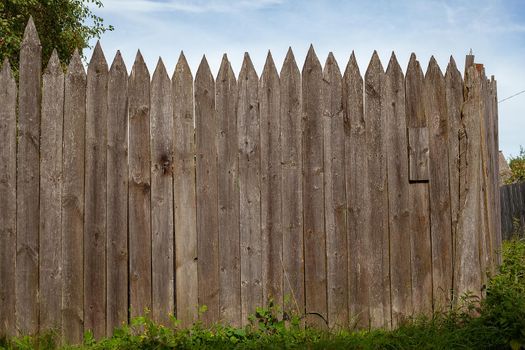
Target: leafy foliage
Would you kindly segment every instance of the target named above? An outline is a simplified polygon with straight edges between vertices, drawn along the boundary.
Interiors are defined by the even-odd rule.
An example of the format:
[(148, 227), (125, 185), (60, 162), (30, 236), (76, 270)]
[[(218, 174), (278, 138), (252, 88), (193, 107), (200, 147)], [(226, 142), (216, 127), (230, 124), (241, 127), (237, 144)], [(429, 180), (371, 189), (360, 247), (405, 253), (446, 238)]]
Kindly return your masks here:
[(520, 151), (519, 155), (515, 157), (511, 156), (509, 162), (509, 166), (511, 170), (511, 175), (506, 181), (508, 184), (525, 181), (525, 149), (520, 145)]
[[(476, 296), (467, 293), (461, 297), (458, 303), (447, 312), (436, 313), (430, 317), (419, 317), (407, 320), (393, 331), (385, 330), (361, 331), (352, 329), (334, 330), (322, 330), (310, 328), (304, 328), (301, 324), (302, 315), (288, 315), (271, 302), (267, 308), (258, 308), (250, 318), (250, 324), (242, 328), (237, 328), (220, 324), (207, 328), (198, 322), (190, 328), (180, 328), (180, 322), (172, 317), (170, 326), (158, 325), (147, 317), (136, 317), (130, 324), (115, 330), (113, 337), (96, 341), (91, 333), (85, 333), (84, 343), (78, 346), (62, 346), (62, 349), (84, 349), (88, 350), (117, 349), (301, 349), (470, 349), (525, 349), (525, 240), (515, 240), (503, 243), (503, 261), (499, 274), (491, 278), (487, 288), (486, 298), (481, 300)], [(59, 338), (56, 333), (49, 333), (38, 337), (22, 337), (10, 339), (0, 339), (0, 349), (26, 350), (33, 349), (50, 350), (58, 348)], [(205, 312), (206, 308), (202, 306), (199, 312)]]
[(102, 0), (1, 0), (0, 5), (0, 59), (8, 58), (15, 69), (18, 67), (20, 47), (26, 25), (30, 16), (32, 16), (39, 34), (43, 53), (43, 64), (46, 64), (55, 47), (62, 62), (67, 63), (77, 47), (80, 51), (87, 47), (90, 39), (98, 37), (108, 30), (113, 30), (113, 26), (105, 26), (102, 18), (94, 14), (90, 7), (94, 6), (99, 8), (103, 6)]

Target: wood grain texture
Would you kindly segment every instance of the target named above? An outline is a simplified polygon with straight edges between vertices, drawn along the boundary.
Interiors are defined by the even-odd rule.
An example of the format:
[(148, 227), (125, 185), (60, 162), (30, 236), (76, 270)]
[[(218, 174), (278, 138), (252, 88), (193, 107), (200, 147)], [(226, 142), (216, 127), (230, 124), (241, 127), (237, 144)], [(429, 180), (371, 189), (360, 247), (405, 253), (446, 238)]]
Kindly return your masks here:
[(151, 204), (151, 173), (150, 164), (151, 160), (150, 145), (150, 75), (139, 50), (137, 54), (128, 82), (129, 156), (128, 164), (129, 170), (128, 190), (129, 194), (128, 208), (129, 222), (129, 284), (130, 314), (131, 318), (143, 315), (146, 309), (151, 310), (151, 220), (150, 212)]
[(54, 50), (43, 75), (41, 120), (40, 159), (40, 220), (39, 295), (40, 301), (39, 324), (42, 331), (59, 328), (62, 326), (60, 310), (62, 301), (61, 289), (62, 281), (62, 244), (61, 221), (62, 154), (63, 134), (64, 100), (64, 74), (56, 51)]
[(128, 319), (128, 170), (128, 120), (127, 89), (128, 77), (126, 67), (119, 50), (117, 52), (109, 72), (108, 82), (107, 163), (107, 263), (107, 327), (106, 331), (108, 336), (112, 335), (115, 328), (127, 323)]
[(174, 149), (173, 112), (171, 94), (171, 82), (164, 65), (160, 58), (153, 74), (151, 85), (151, 188), (152, 250), (152, 317), (156, 322), (166, 325), (170, 325), (170, 316), (174, 315), (175, 298), (174, 253), (173, 194), (173, 157)]
[(85, 205), (84, 228), (84, 326), (86, 330), (92, 330), (94, 337), (98, 339), (106, 335), (106, 251), (107, 197), (107, 99), (108, 67), (100, 43), (96, 44), (88, 69), (86, 97), (86, 138), (85, 169)]
[[(432, 314), (432, 268), (431, 253), (430, 220), (428, 189), (428, 183), (410, 183), (409, 187), (410, 219), (410, 244), (412, 295), (413, 309), (428, 315)], [(421, 67), (414, 54), (412, 54), (408, 66), (405, 80), (406, 116), (406, 124), (409, 134), (409, 149), (423, 149), (428, 155), (428, 133), (427, 124), (423, 101), (424, 76)], [(416, 143), (412, 144), (413, 135), (419, 134), (418, 139), (427, 138), (420, 148)]]
[(5, 58), (0, 75), (0, 104), (2, 108), (0, 112), (0, 198), (3, 198), (0, 202), (0, 279), (2, 283), (0, 290), (0, 336), (16, 336), (15, 312), (15, 273), (16, 251), (16, 172), (17, 168), (16, 151), (16, 127), (17, 89), (16, 82), (12, 73), (9, 61)]
[(366, 122), (366, 136), (368, 173), (369, 209), (369, 220), (370, 230), (369, 234), (370, 244), (367, 258), (363, 263), (369, 264), (371, 272), (369, 278), (370, 298), (369, 302), (370, 310), (370, 321), (373, 328), (383, 327), (388, 328), (391, 324), (390, 299), (388, 216), (388, 187), (387, 179), (386, 118), (384, 102), (382, 98), (384, 86), (384, 71), (378, 55), (375, 51), (366, 72), (364, 81), (365, 86), (364, 115)]
[(410, 225), (409, 174), (408, 165), (406, 161), (408, 156), (408, 148), (406, 127), (405, 90), (405, 82), (403, 73), (394, 53), (392, 53), (386, 72), (385, 86), (383, 98), (386, 121), (387, 173), (388, 193), (390, 261), (390, 273), (392, 326), (397, 327), (409, 315), (413, 315), (412, 302), (411, 264), (410, 249)]
[(462, 128), (460, 132), (460, 172), (459, 176), (460, 180), (459, 215), (456, 236), (454, 290), (459, 295), (468, 291), (479, 294), (481, 290), (480, 248), (480, 239), (479, 235), (481, 218), (480, 199), (480, 177), (481, 161), (479, 151), (480, 134), (479, 129), (479, 119), (480, 79), (479, 74), (474, 67), (469, 67), (465, 77), (465, 87), (464, 102), (462, 110)]
[(429, 139), (428, 128), (424, 127), (411, 127), (407, 129), (408, 135), (409, 152), (408, 156), (409, 168), (409, 180), (413, 182), (428, 182), (429, 178), (429, 172), (428, 168), (429, 160)]
[(342, 84), (342, 76), (333, 54), (330, 52), (324, 67), (321, 91), (322, 95), (322, 112), (324, 128), (323, 134), (324, 150), (324, 190), (325, 194), (324, 201), (326, 244), (327, 284), (327, 313), (329, 328), (342, 328), (348, 326), (348, 267), (346, 215), (345, 168), (345, 135), (343, 115)]
[(305, 272), (305, 291), (307, 320), (308, 324), (319, 326), (326, 326), (327, 312), (326, 247), (324, 204), (323, 122), (321, 106), (321, 93), (322, 69), (312, 45), (308, 52), (302, 72), (302, 95), (304, 127), (303, 132), (303, 200)]
[(84, 294), (83, 279), (84, 228), (83, 224), (84, 214), (84, 183), (85, 153), (86, 91), (86, 73), (79, 54), (76, 50), (70, 61), (65, 78), (65, 86), (62, 163), (63, 175), (62, 184), (62, 214), (61, 218), (63, 271), (62, 300), (62, 325), (64, 340), (71, 343), (77, 343), (82, 340), (83, 332), (83, 299)]
[(206, 59), (204, 56), (196, 73), (195, 84), (195, 114), (196, 136), (196, 188), (197, 210), (198, 264), (198, 298), (199, 306), (205, 305), (208, 309), (201, 317), (202, 321), (208, 325), (219, 320), (219, 266), (218, 233), (218, 199), (217, 176), (217, 151), (216, 142), (217, 124), (215, 110), (215, 83)]
[(259, 102), (258, 97), (258, 78), (250, 58), (246, 52), (239, 75), (237, 107), (237, 119), (239, 162), (239, 219), (240, 241), (241, 271), (241, 324), (245, 326), (248, 322), (248, 316), (254, 313), (256, 308), (262, 305), (262, 260), (261, 221), (261, 188), (260, 175), (261, 159)]
[(491, 79), (492, 97), (492, 114), (493, 122), (492, 129), (494, 136), (494, 147), (495, 167), (494, 171), (495, 180), (494, 184), (495, 188), (495, 204), (496, 226), (495, 242), (496, 252), (495, 261), (497, 265), (501, 264), (501, 246), (502, 244), (501, 205), (499, 193), (500, 189), (499, 162), (499, 130), (498, 109), (497, 86), (497, 82), (492, 75)]
[(282, 188), (281, 175), (281, 139), (280, 116), (280, 88), (279, 75), (270, 52), (269, 51), (259, 84), (260, 126), (261, 150), (261, 218), (262, 252), (262, 278), (263, 306), (267, 306), (271, 299), (277, 307), (283, 307), (283, 286), (282, 249), (283, 235), (281, 215), (281, 200)]
[(33, 20), (30, 18), (24, 34), (20, 50), (19, 75), (18, 114), (17, 185), (17, 221), (15, 289), (16, 301), (16, 327), (19, 333), (25, 335), (34, 334), (38, 331), (39, 311), (38, 305), (39, 235), (39, 169), (41, 97), (41, 46)]
[(363, 80), (353, 52), (344, 72), (343, 89), (344, 126), (345, 136), (345, 168), (347, 211), (348, 273), (349, 313), (351, 324), (360, 329), (368, 329), (370, 320), (369, 311), (369, 293), (368, 284), (370, 271), (367, 265), (363, 263), (368, 255), (369, 235), (369, 227), (368, 223), (370, 206), (368, 205), (369, 197), (367, 178), (366, 131), (366, 122), (364, 118), (363, 99)]
[(185, 56), (181, 53), (172, 78), (172, 98), (174, 122), (174, 167), (173, 172), (174, 210), (175, 238), (176, 316), (183, 326), (188, 326), (197, 320), (198, 312), (197, 248), (196, 213), (195, 184), (195, 142), (194, 125), (193, 78)]
[(303, 219), (302, 210), (303, 205), (302, 186), (302, 114), (301, 91), (301, 76), (291, 49), (289, 49), (280, 73), (280, 89), (281, 93), (280, 114), (281, 136), (282, 188), (282, 216), (283, 238), (283, 258), (282, 262), (284, 283), (283, 293), (285, 301), (283, 311), (299, 314), (304, 313), (305, 307), (304, 284)]
[(456, 234), (458, 222), (459, 210), (460, 189), (459, 170), (460, 163), (459, 144), (459, 139), (461, 128), (461, 111), (463, 103), (463, 80), (461, 75), (452, 56), (451, 55), (445, 76), (446, 99), (448, 118), (448, 143), (449, 165), (450, 198), (451, 214), (452, 236), (452, 259), (454, 267), (456, 252)]
[(442, 310), (449, 305), (452, 287), (452, 237), (448, 156), (448, 119), (445, 90), (445, 80), (435, 59), (431, 58), (425, 77), (424, 99), (425, 112), (428, 121), (429, 139), (429, 195), (431, 216), (430, 221), (432, 253), (433, 289), (434, 310)]
[(237, 82), (233, 71), (226, 55), (224, 54), (217, 77), (216, 84), (217, 150), (218, 164), (218, 193), (219, 251), (220, 255), (219, 260), (220, 293), (219, 297), (220, 307), (220, 319), (230, 324), (239, 326), (241, 322), (241, 291), (240, 287), (241, 273), (240, 241), (239, 228), (239, 188), (237, 114)]

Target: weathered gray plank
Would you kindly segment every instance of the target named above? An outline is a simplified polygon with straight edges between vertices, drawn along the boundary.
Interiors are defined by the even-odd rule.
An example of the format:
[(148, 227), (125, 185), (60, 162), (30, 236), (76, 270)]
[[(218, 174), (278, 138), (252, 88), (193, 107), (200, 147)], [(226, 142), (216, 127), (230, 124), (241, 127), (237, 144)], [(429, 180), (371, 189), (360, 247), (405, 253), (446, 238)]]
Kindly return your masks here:
[(39, 169), (41, 97), (41, 46), (33, 20), (30, 18), (26, 28), (21, 46), (19, 68), (18, 122), (17, 179), (17, 217), (16, 282), (16, 318), (17, 330), (24, 335), (33, 334), (38, 331), (38, 287), (39, 279), (38, 275), (39, 245)]
[(280, 111), (280, 87), (279, 76), (270, 52), (269, 51), (259, 84), (261, 155), (261, 223), (263, 268), (262, 275), (263, 300), (264, 306), (272, 299), (277, 306), (282, 307), (283, 301), (283, 287), (282, 248), (283, 236), (281, 214), (281, 195), (282, 191), (281, 172), (281, 144)]
[(16, 82), (12, 74), (9, 62), (6, 57), (3, 63), (0, 75), (0, 117), (0, 198), (3, 198), (0, 202), (0, 279), (2, 283), (0, 290), (0, 313), (2, 321), (0, 323), (0, 336), (16, 336), (15, 311), (15, 272), (16, 250), (16, 132), (16, 109), (17, 89)]
[(60, 312), (62, 300), (61, 295), (62, 273), (61, 197), (63, 128), (64, 106), (64, 74), (56, 50), (54, 50), (43, 76), (41, 120), (40, 159), (40, 228), (39, 287), (40, 309), (39, 316), (40, 330), (48, 330), (61, 327), (61, 316)]
[(107, 272), (107, 327), (106, 331), (108, 336), (112, 336), (114, 328), (120, 326), (128, 320), (128, 156), (128, 126), (127, 89), (128, 77), (126, 68), (120, 52), (118, 50), (109, 72), (108, 84), (107, 159)]
[(392, 314), (392, 326), (397, 327), (405, 317), (412, 315), (411, 265), (410, 254), (406, 253), (410, 251), (410, 227), (409, 174), (407, 160), (408, 154), (406, 126), (405, 93), (405, 82), (403, 73), (393, 52), (386, 71), (385, 88), (383, 97), (383, 107), (386, 114), (386, 145), (388, 154), (387, 159), (387, 170), (389, 221), (390, 265), (391, 302)]
[(481, 161), (479, 151), (480, 134), (479, 129), (479, 120), (480, 79), (479, 74), (473, 66), (466, 67), (464, 101), (462, 112), (462, 123), (463, 127), (460, 134), (460, 193), (458, 226), (456, 234), (455, 264), (454, 289), (457, 296), (469, 291), (479, 295), (481, 290), (480, 249), (480, 240), (479, 236), (481, 216), (480, 207), (480, 173)]
[(444, 78), (438, 65), (432, 56), (425, 77), (424, 101), (425, 113), (428, 119), (429, 139), (429, 189), (432, 254), (433, 290), (434, 310), (440, 310), (448, 305), (450, 298), (450, 292), (452, 288), (452, 248), (450, 200), (448, 154), (448, 120)]
[(452, 56), (451, 55), (445, 76), (446, 98), (448, 118), (448, 142), (449, 164), (450, 198), (452, 234), (452, 261), (455, 262), (456, 234), (458, 222), (459, 210), (460, 183), (459, 176), (459, 137), (461, 129), (461, 110), (463, 102), (463, 81), (460, 73)]
[(361, 329), (369, 328), (369, 293), (368, 284), (370, 271), (367, 264), (363, 263), (368, 255), (369, 236), (368, 213), (370, 207), (367, 203), (369, 194), (367, 190), (367, 164), (365, 123), (363, 105), (363, 82), (354, 53), (352, 53), (344, 74), (343, 89), (343, 96), (345, 143), (345, 167), (347, 211), (348, 267), (349, 314), (351, 322)]
[(241, 325), (241, 306), (240, 271), (241, 267), (239, 225), (239, 199), (238, 164), (237, 105), (237, 84), (234, 73), (225, 54), (221, 63), (216, 82), (217, 151), (218, 163), (218, 200), (219, 240), (220, 254), (219, 258), (220, 294), (220, 320), (236, 326)]
[(106, 335), (106, 238), (107, 206), (106, 199), (107, 189), (106, 185), (107, 173), (107, 98), (108, 66), (99, 42), (97, 43), (90, 62), (87, 75), (86, 108), (85, 191), (84, 242), (84, 326), (86, 330), (92, 330), (95, 337), (100, 338)]
[(282, 184), (282, 216), (283, 238), (283, 258), (282, 262), (284, 283), (283, 295), (285, 300), (284, 311), (299, 314), (304, 313), (305, 304), (304, 293), (304, 267), (302, 197), (302, 129), (301, 76), (291, 49), (289, 49), (283, 64), (280, 74), (281, 105), (280, 110), (281, 140)]
[[(411, 183), (409, 187), (410, 217), (411, 269), (413, 310), (417, 310), (428, 315), (432, 314), (432, 272), (429, 205), (428, 192), (428, 183)], [(406, 114), (406, 124), (409, 131), (409, 149), (420, 149), (428, 155), (428, 133), (426, 117), (423, 102), (423, 92), (424, 78), (422, 70), (414, 54), (412, 54), (407, 70), (405, 82)], [(426, 138), (426, 143), (412, 143), (411, 135), (419, 135), (419, 139)], [(428, 179), (428, 170), (425, 177)]]
[(322, 69), (312, 45), (308, 52), (302, 72), (302, 99), (304, 123), (303, 134), (303, 193), (304, 243), (305, 265), (305, 286), (306, 308), (307, 314), (312, 313), (306, 320), (311, 325), (323, 326), (327, 317), (326, 251), (325, 217), (324, 212), (324, 180), (323, 157), (323, 122), (321, 106), (321, 93)]
[(494, 183), (496, 196), (495, 194), (496, 201), (495, 205), (496, 225), (496, 233), (495, 237), (496, 247), (496, 265), (501, 264), (501, 246), (502, 242), (501, 221), (501, 205), (499, 193), (500, 188), (499, 165), (499, 131), (498, 110), (497, 87), (497, 82), (492, 75), (491, 79), (492, 95), (492, 111), (494, 140), (495, 164), (494, 175), (496, 179)]
[(429, 146), (429, 140), (428, 129), (425, 127), (410, 127), (408, 130), (409, 154), (408, 153), (409, 165), (409, 180), (415, 182), (427, 182), (429, 179), (428, 169), (429, 151), (428, 144)]
[(321, 89), (322, 95), (322, 108), (324, 128), (324, 189), (325, 195), (324, 200), (326, 245), (327, 283), (327, 315), (329, 326), (341, 328), (348, 326), (348, 266), (346, 218), (345, 165), (345, 136), (343, 114), (342, 87), (342, 76), (333, 54), (330, 52), (326, 61), (323, 73), (323, 81)]
[(129, 280), (130, 314), (132, 318), (143, 314), (146, 309), (151, 309), (151, 224), (150, 209), (151, 205), (150, 190), (151, 179), (150, 164), (150, 75), (139, 50), (135, 60), (128, 83), (129, 155), (129, 182), (128, 186), (129, 196), (128, 204), (129, 226)]
[(384, 71), (377, 52), (375, 51), (365, 74), (365, 88), (364, 115), (366, 122), (366, 136), (368, 172), (369, 209), (369, 221), (370, 229), (369, 236), (370, 242), (368, 258), (363, 263), (370, 264), (369, 288), (370, 292), (370, 318), (371, 326), (375, 328), (382, 327), (390, 327), (391, 322), (390, 301), (389, 261), (388, 219), (387, 166), (386, 159), (387, 155), (386, 142), (386, 120), (385, 107), (381, 97), (384, 86)]
[(183, 53), (181, 53), (172, 78), (172, 99), (174, 119), (174, 167), (173, 180), (174, 202), (175, 245), (176, 315), (182, 326), (188, 326), (197, 320), (198, 312), (197, 248), (195, 185), (195, 155), (193, 85), (193, 78), (189, 67)]
[(262, 305), (262, 266), (261, 215), (260, 171), (261, 163), (259, 106), (258, 95), (258, 78), (249, 56), (246, 52), (239, 75), (237, 109), (237, 119), (239, 162), (239, 192), (240, 196), (239, 211), (240, 246), (241, 268), (241, 321), (243, 325), (248, 324), (248, 316), (254, 313), (256, 308)]
[(151, 188), (152, 259), (152, 316), (155, 321), (165, 325), (171, 324), (169, 316), (174, 314), (174, 305), (175, 299), (174, 288), (175, 284), (174, 267), (174, 237), (173, 214), (173, 156), (174, 150), (173, 111), (171, 99), (171, 82), (164, 65), (160, 58), (153, 74), (151, 85)]
[(62, 301), (62, 325), (63, 335), (66, 341), (72, 343), (77, 343), (82, 340), (83, 332), (83, 250), (83, 244), (84, 192), (85, 123), (86, 113), (86, 74), (79, 54), (76, 50), (69, 64), (65, 80), (64, 118), (63, 133), (63, 146), (62, 169), (67, 170), (63, 172), (62, 187), (62, 221), (61, 225), (62, 235), (63, 272)]
[(195, 84), (195, 114), (196, 136), (196, 189), (197, 211), (198, 269), (198, 299), (199, 305), (207, 305), (207, 311), (200, 317), (206, 325), (219, 320), (219, 262), (218, 239), (218, 207), (216, 134), (217, 130), (215, 110), (215, 84), (207, 61), (204, 56), (196, 73)]

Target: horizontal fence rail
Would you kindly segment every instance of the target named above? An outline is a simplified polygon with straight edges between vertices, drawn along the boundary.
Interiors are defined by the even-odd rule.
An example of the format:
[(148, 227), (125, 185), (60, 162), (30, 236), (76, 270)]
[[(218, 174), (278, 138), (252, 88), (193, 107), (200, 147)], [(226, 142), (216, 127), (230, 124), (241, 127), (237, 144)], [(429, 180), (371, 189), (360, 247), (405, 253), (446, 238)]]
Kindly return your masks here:
[(522, 237), (525, 237), (525, 182), (511, 184), (500, 186), (501, 216), (501, 224), (502, 238), (506, 240), (510, 239), (515, 235)]
[(220, 322), (245, 326), (251, 313), (271, 300), (286, 313), (304, 315), (305, 324), (323, 327), (394, 327), (407, 316), (441, 310), (467, 290), (480, 296), (488, 272), (498, 265), (501, 241), (500, 198), (498, 191), (498, 142), (496, 81), (485, 77), (484, 68), (468, 55), (463, 79), (452, 57), (444, 75), (432, 57), (425, 75), (415, 55), (411, 56), (405, 75), (393, 53), (385, 70), (376, 52), (362, 75), (353, 54), (343, 71), (331, 53), (323, 67), (311, 46), (301, 72), (290, 49), (279, 72), (270, 54), (259, 78), (247, 53), (237, 78), (225, 54), (216, 78), (204, 57), (194, 77), (182, 53), (171, 77), (160, 59), (151, 77), (139, 51), (129, 75), (119, 52), (109, 67), (100, 45), (96, 46), (86, 72), (77, 51), (64, 72), (55, 52), (42, 74), (41, 51), (35, 26), (30, 20), (22, 43), (18, 88), (7, 60), (2, 65), (0, 84), (0, 334), (30, 334), (58, 327), (68, 342), (81, 342), (83, 331), (92, 330), (97, 338), (111, 334), (114, 328), (147, 311), (154, 320), (167, 325), (172, 314), (187, 326), (199, 319), (206, 324)]

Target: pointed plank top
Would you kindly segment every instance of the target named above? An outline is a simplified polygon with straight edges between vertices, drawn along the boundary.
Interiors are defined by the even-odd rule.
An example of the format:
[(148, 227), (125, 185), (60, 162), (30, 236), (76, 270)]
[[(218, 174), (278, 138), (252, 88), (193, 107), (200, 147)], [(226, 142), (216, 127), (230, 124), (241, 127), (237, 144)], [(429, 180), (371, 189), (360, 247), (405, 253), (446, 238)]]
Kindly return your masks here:
[(416, 57), (416, 56), (413, 52), (410, 57), (409, 63), (408, 65), (406, 75), (408, 79), (408, 77), (419, 78), (423, 78), (423, 72), (419, 62)]
[(457, 80), (462, 81), (462, 77), (461, 74), (458, 69), (455, 61), (453, 57), (454, 56), (450, 56), (450, 59), (446, 69), (445, 78), (448, 79)]
[(352, 51), (351, 55), (346, 67), (344, 75), (345, 79), (355, 79), (362, 80), (361, 74), (360, 71), (355, 55), (354, 51)]
[(434, 57), (433, 55), (430, 59), (429, 64), (427, 68), (427, 70), (425, 74), (425, 79), (443, 79), (443, 75), (441, 70), (437, 62)]
[(398, 61), (394, 52), (392, 52), (391, 57), (389, 63), (387, 67), (386, 74), (392, 76), (403, 76), (403, 73)]
[(248, 53), (246, 52), (245, 52), (243, 61), (239, 75), (239, 81), (244, 79), (247, 80), (250, 78), (254, 78), (253, 77), (258, 79), (257, 74), (254, 67), (250, 57)]
[(175, 70), (173, 76), (173, 80), (174, 80), (180, 77), (189, 78), (187, 79), (193, 80), (193, 77), (188, 63), (183, 51), (181, 51), (178, 61), (176, 65)]
[(315, 69), (322, 70), (321, 65), (319, 60), (315, 52), (313, 45), (310, 45), (310, 47), (307, 54), (303, 68), (303, 75), (305, 72), (309, 72)]
[(233, 79), (235, 82), (235, 75), (231, 66), (231, 64), (226, 54), (224, 54), (222, 58), (220, 67), (217, 76), (217, 80), (225, 81)]
[(324, 74), (330, 76), (334, 74), (340, 77), (341, 76), (341, 72), (339, 68), (338, 64), (332, 52), (329, 52), (329, 54), (326, 60), (324, 70)]
[(266, 60), (261, 77), (261, 80), (265, 80), (278, 79), (278, 73), (272, 56), (270, 51), (269, 50), (267, 56)]
[(122, 73), (120, 72), (125, 72), (127, 75), (127, 70), (123, 59), (121, 54), (120, 50), (117, 50), (116, 54), (113, 61), (110, 69), (110, 73), (117, 72)]
[(78, 75), (85, 76), (86, 72), (80, 55), (78, 49), (75, 49), (73, 56), (72, 56), (67, 69), (67, 74), (70, 75)]
[(137, 77), (146, 76), (149, 83), (150, 78), (149, 71), (147, 66), (144, 61), (143, 57), (140, 51), (138, 49), (135, 59), (134, 63), (132, 67), (130, 78), (133, 77)]
[(36, 47), (40, 47), (41, 45), (37, 30), (36, 29), (32, 16), (30, 16), (24, 32), (24, 34), (21, 47), (27, 46)]
[(163, 62), (162, 58), (159, 57), (157, 64), (157, 65), (153, 74), (152, 81), (162, 80), (163, 79), (168, 79), (169, 81), (169, 77), (167, 71)]
[(107, 71), (108, 67), (106, 59), (99, 41), (97, 41), (97, 43), (94, 49), (91, 60), (90, 61), (88, 67), (88, 72), (94, 69), (97, 74), (101, 71)]
[(281, 76), (292, 73), (292, 72), (297, 73), (298, 73), (299, 69), (293, 53), (293, 51), (291, 47), (289, 47), (284, 61), (281, 70)]
[(213, 82), (214, 80), (208, 63), (205, 55), (204, 54), (197, 70), (195, 79), (196, 81), (201, 80), (208, 80)]
[(10, 63), (7, 57), (4, 60), (2, 67), (2, 69), (0, 75), (2, 80), (7, 81), (14, 81), (14, 78), (12, 74), (11, 67)]
[(378, 54), (376, 50), (374, 50), (374, 52), (372, 56), (369, 64), (365, 74), (365, 77), (370, 77), (373, 75), (375, 75), (384, 73), (384, 70)]
[(58, 75), (63, 72), (62, 71), (60, 60), (57, 53), (56, 49), (54, 49), (50, 58), (47, 66), (44, 72), (45, 75)]

